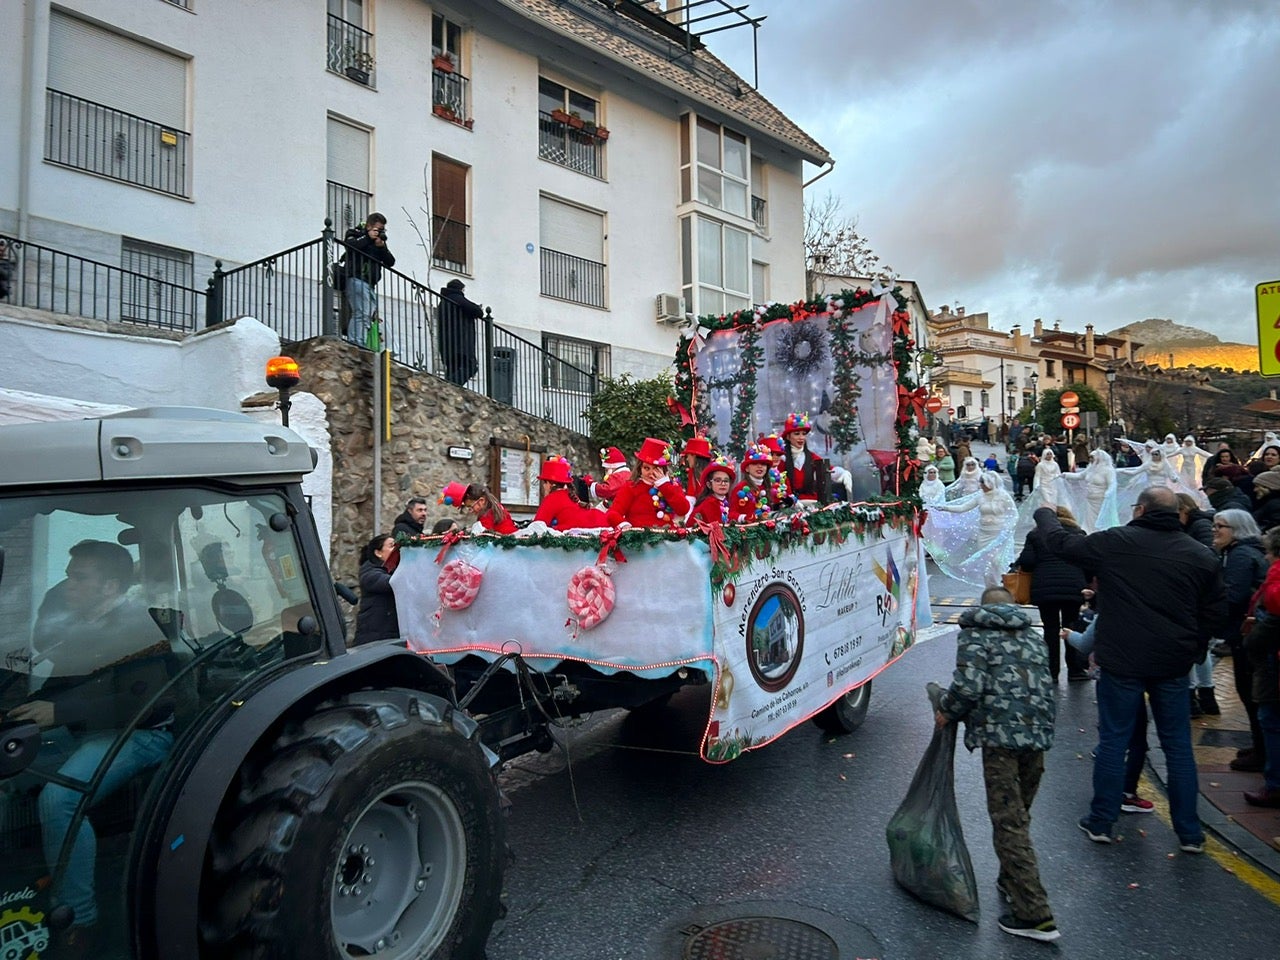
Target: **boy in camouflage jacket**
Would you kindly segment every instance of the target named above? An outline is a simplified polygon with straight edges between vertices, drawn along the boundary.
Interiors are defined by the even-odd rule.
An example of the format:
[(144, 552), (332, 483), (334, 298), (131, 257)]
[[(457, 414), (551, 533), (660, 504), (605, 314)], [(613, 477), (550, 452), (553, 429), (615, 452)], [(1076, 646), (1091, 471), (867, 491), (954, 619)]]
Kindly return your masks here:
[(1000, 917), (999, 925), (1006, 933), (1046, 941), (1060, 937), (1038, 871), (1036, 857), (1029, 834), (1030, 809), (1044, 770), (1044, 752), (1052, 746), (1056, 710), (1045, 642), (1033, 628), (1029, 617), (1003, 588), (989, 588), (982, 595), (982, 605), (961, 613), (955, 673), (950, 688), (940, 694), (936, 719), (938, 725), (965, 720), (965, 745), (971, 750), (982, 747), (984, 775), (995, 850), (1001, 866), (997, 885), (1013, 911)]

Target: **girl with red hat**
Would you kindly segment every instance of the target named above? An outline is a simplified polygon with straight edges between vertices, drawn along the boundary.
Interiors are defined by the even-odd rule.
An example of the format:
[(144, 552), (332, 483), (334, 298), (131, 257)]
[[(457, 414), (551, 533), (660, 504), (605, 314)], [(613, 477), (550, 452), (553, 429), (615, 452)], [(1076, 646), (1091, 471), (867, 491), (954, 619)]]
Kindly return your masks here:
[(767, 482), (770, 471), (770, 451), (762, 443), (747, 447), (741, 466), (743, 478), (733, 489), (729, 495), (728, 507), (730, 520), (736, 522), (752, 522), (764, 519), (781, 504), (776, 499), (776, 485)]
[(790, 490), (801, 501), (831, 502), (831, 477), (829, 465), (807, 447), (807, 437), (811, 429), (811, 423), (807, 414), (790, 413), (786, 419), (781, 432), (787, 443), (788, 447), (784, 455), (787, 469), (786, 474)]
[(636, 456), (639, 462), (639, 478), (622, 488), (615, 498), (607, 515), (611, 525), (638, 527), (670, 527), (680, 522), (689, 511), (688, 499), (680, 484), (668, 476), (671, 459), (670, 449), (664, 441), (653, 438), (646, 438)]
[(476, 515), (476, 522), (472, 527), (473, 532), (489, 531), (501, 534), (511, 534), (517, 531), (517, 526), (507, 510), (493, 494), (482, 484), (465, 485), (454, 481), (446, 485), (438, 502), (449, 505), (457, 506), (459, 510), (469, 509)]
[(685, 489), (690, 491), (700, 489), (702, 473), (712, 461), (713, 455), (709, 441), (704, 436), (695, 436), (686, 442), (681, 454), (684, 465), (685, 478)]
[(729, 523), (729, 495), (736, 473), (734, 465), (723, 456), (717, 456), (702, 471), (700, 479), (701, 493), (694, 506), (690, 521), (696, 516), (708, 523)]
[(589, 484), (588, 491), (591, 496), (607, 503), (613, 500), (621, 489), (631, 482), (631, 473), (626, 459), (617, 446), (600, 449), (601, 465), (605, 472), (603, 480)]
[(603, 511), (584, 507), (573, 492), (573, 480), (570, 462), (562, 457), (551, 457), (544, 461), (539, 476), (541, 491), (541, 502), (534, 519), (558, 530), (596, 528), (608, 526), (608, 519)]

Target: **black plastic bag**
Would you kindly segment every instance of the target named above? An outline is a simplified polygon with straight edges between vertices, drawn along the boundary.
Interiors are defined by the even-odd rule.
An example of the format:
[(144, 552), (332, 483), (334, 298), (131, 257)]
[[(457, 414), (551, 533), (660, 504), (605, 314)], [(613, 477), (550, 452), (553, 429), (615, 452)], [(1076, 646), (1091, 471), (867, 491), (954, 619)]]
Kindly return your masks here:
[(953, 765), (958, 724), (952, 722), (935, 729), (932, 739), (917, 769), (906, 796), (888, 824), (886, 832), (895, 880), (906, 890), (925, 902), (976, 923), (980, 917), (976, 878), (964, 838), (955, 799)]

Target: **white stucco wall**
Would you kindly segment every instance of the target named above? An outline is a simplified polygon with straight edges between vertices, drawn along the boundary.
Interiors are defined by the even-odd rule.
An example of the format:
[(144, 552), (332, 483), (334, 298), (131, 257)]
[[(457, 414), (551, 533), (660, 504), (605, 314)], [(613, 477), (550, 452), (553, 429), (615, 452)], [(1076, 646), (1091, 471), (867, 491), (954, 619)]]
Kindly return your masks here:
[[(0, 4), (0, 35), (26, 39), (34, 54), (32, 72), (24, 79), (20, 56), (0, 61), (6, 89), (23, 90), (32, 114), (28, 138), (22, 140), (21, 95), (0, 101), (0, 227), (17, 223), (22, 149), (31, 173), (27, 213), (29, 239), (118, 264), (121, 235), (195, 252), (197, 286), (203, 288), (212, 258), (240, 264), (318, 236), (325, 213), (327, 118), (332, 115), (373, 130), (372, 172), (375, 206), (388, 216), (397, 268), (438, 289), (452, 276), (430, 266), (409, 223), (410, 216), (429, 234), (424, 194), (433, 152), (471, 166), (472, 268), (467, 294), (491, 307), (501, 325), (609, 343), (616, 348), (615, 372), (652, 373), (669, 363), (678, 331), (654, 320), (654, 295), (680, 291), (678, 117), (697, 105), (675, 91), (625, 75), (604, 57), (585, 56), (567, 40), (549, 40), (477, 12), (463, 64), (471, 86), (473, 131), (431, 116), (430, 7), (416, 0), (381, 0), (370, 7), (376, 54), (376, 91), (325, 70), (325, 6), (317, 0), (222, 0), (196, 3), (191, 13), (169, 4), (131, 0), (59, 0), (59, 6), (189, 58), (192, 198), (175, 198), (43, 162), (43, 129), (49, 6), (47, 0)], [(542, 192), (606, 214), (609, 310), (602, 310), (540, 297), (538, 197)], [(607, 180), (591, 178), (538, 158), (537, 87), (540, 69), (599, 97), (611, 137), (604, 150)], [(803, 295), (801, 160), (794, 150), (755, 136), (751, 151), (766, 160), (769, 233), (753, 242), (753, 257), (770, 263), (770, 296), (786, 301)]]

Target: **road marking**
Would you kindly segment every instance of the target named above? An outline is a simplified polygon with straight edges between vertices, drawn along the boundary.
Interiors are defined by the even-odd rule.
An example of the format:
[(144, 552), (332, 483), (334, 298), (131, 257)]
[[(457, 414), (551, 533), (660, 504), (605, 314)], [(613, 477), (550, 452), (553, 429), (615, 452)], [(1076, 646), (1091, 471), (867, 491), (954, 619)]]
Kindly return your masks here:
[[(1280, 883), (1267, 873), (1254, 866), (1245, 858), (1207, 834), (1204, 854), (1228, 872), (1234, 875), (1275, 905), (1280, 906)], [(1156, 816), (1165, 824), (1171, 827), (1171, 818), (1168, 807), (1167, 799), (1159, 787), (1152, 783), (1146, 773), (1141, 779), (1146, 791), (1143, 795), (1151, 799), (1155, 806)], [(1140, 825), (1141, 816), (1129, 816), (1127, 820), (1140, 822), (1134, 825), (1136, 830)]]

